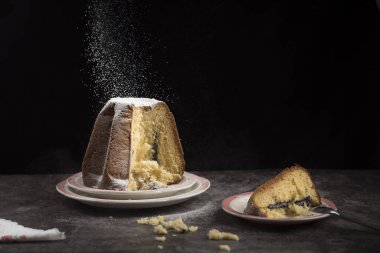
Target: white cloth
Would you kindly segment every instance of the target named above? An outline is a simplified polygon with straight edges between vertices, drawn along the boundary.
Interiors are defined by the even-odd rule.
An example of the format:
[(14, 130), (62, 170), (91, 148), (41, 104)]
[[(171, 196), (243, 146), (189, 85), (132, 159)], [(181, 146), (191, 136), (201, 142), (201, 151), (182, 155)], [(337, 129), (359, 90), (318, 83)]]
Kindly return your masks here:
[(15, 222), (8, 220), (0, 219), (0, 242), (6, 242), (29, 241), (62, 240), (66, 238), (64, 232), (60, 232), (57, 228), (46, 230), (35, 229), (22, 226)]

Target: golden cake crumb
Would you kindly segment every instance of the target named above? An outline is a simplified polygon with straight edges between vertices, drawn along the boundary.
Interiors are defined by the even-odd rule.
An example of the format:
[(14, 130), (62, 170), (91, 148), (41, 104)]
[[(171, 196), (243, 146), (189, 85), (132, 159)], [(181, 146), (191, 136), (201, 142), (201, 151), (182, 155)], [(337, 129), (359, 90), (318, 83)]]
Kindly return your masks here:
[(171, 229), (176, 231), (177, 232), (183, 232), (181, 233), (190, 232), (195, 232), (198, 230), (198, 226), (189, 226), (183, 222), (182, 217), (171, 220), (165, 220), (165, 216), (158, 216), (156, 217), (148, 217), (142, 218), (138, 220), (137, 219), (137, 224), (150, 225), (154, 226), (154, 232), (158, 234), (167, 234), (167, 231)]
[(164, 221), (164, 217), (162, 216), (156, 216), (158, 217), (153, 217), (149, 219), (149, 224), (155, 226), (155, 225), (159, 225), (160, 223), (160, 222)]
[(161, 245), (156, 246), (159, 248), (157, 249), (163, 249), (163, 246)]
[(166, 238), (165, 236), (157, 236), (156, 235), (155, 240), (162, 242), (163, 242), (167, 239)]
[(182, 218), (178, 218), (171, 221), (171, 226), (169, 227), (177, 231), (178, 232), (188, 232), (189, 230), (188, 226), (183, 222)]
[(211, 229), (208, 234), (208, 238), (211, 240), (234, 240), (238, 241), (239, 239), (239, 237), (235, 234), (234, 234), (227, 232), (220, 232), (220, 231), (216, 229)]
[(190, 226), (189, 229), (190, 232), (196, 232), (198, 230), (198, 226)]
[(149, 218), (147, 217), (139, 219), (137, 221), (138, 224), (145, 224), (143, 225), (148, 224), (149, 224)]
[(219, 250), (226, 251), (230, 251), (231, 250), (229, 246), (230, 245), (219, 245), (218, 248), (219, 246)]
[(138, 224), (149, 225), (147, 224), (155, 226), (158, 225), (165, 220), (164, 216), (156, 216), (158, 217), (154, 217), (148, 218), (149, 217), (142, 218), (138, 220), (137, 221)]
[(167, 230), (161, 225), (156, 225), (158, 226), (154, 226), (154, 232), (157, 234), (167, 234)]

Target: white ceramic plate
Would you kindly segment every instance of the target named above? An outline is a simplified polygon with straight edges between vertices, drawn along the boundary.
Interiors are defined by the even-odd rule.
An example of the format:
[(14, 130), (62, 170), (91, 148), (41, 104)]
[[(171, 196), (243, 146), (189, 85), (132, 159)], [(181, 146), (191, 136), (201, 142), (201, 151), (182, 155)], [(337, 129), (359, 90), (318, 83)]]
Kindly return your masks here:
[(111, 190), (99, 189), (88, 187), (83, 184), (82, 171), (67, 178), (67, 185), (71, 188), (76, 192), (80, 194), (86, 193), (87, 196), (105, 199), (147, 199), (170, 196), (180, 192), (182, 193), (190, 189), (195, 184), (197, 180), (197, 176), (188, 172), (184, 172), (182, 179), (178, 184), (169, 185), (169, 187), (152, 190), (128, 191), (119, 191)]
[(84, 195), (84, 193), (75, 192), (67, 185), (67, 180), (63, 180), (63, 181), (57, 184), (56, 188), (58, 192), (67, 197), (89, 205), (102, 207), (113, 208), (136, 209), (143, 208), (147, 208), (160, 207), (172, 205), (185, 201), (191, 198), (199, 195), (206, 191), (210, 187), (210, 183), (208, 179), (202, 177), (196, 176), (197, 178), (196, 182), (191, 188), (191, 190), (184, 193), (178, 193), (174, 195), (167, 197), (156, 198), (150, 199), (128, 200), (106, 199), (96, 198)]
[[(222, 205), (223, 210), (228, 213), (235, 216), (246, 220), (252, 222), (262, 223), (269, 224), (283, 224), (281, 225), (290, 224), (297, 224), (304, 223), (329, 217), (329, 214), (321, 214), (310, 212), (310, 214), (306, 216), (300, 216), (292, 217), (277, 219), (272, 219), (264, 217), (247, 214), (244, 213), (244, 209), (246, 208), (249, 198), (252, 194), (252, 191), (243, 193), (231, 196), (223, 200)], [(331, 208), (336, 209), (335, 204), (330, 200), (323, 198), (321, 198), (322, 203)]]

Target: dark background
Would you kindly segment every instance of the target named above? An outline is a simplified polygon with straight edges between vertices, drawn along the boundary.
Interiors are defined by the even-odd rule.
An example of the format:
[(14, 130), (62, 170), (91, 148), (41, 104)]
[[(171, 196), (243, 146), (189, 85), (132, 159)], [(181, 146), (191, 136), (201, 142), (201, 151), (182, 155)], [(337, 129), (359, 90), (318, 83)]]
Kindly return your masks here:
[[(380, 83), (380, 13), (375, 1), (139, 1), (135, 10), (140, 10), (141, 26), (157, 43), (152, 51), (153, 67), (175, 98), (167, 101), (176, 119), (189, 170), (253, 169), (285, 167), (296, 162), (308, 168), (343, 169), (380, 169), (380, 94), (377, 90)], [(101, 104), (94, 100), (89, 66), (84, 55), (86, 47), (86, 1), (19, 1), (1, 0), (0, 5), (0, 82), (2, 111), (1, 152), (2, 163), (0, 173), (69, 173), (79, 171), (91, 129)]]

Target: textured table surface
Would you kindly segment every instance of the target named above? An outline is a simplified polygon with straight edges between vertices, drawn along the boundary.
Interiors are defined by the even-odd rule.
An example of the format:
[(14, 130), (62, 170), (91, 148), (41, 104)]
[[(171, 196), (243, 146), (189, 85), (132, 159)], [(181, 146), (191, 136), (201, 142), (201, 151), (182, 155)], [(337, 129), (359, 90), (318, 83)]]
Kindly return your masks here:
[[(0, 218), (10, 219), (28, 227), (44, 229), (56, 227), (67, 234), (67, 240), (52, 242), (16, 243), (0, 243), (0, 252), (92, 252), (219, 252), (218, 244), (228, 244), (231, 248), (231, 252), (380, 252), (380, 235), (359, 226), (334, 217), (300, 225), (282, 226), (250, 223), (225, 213), (221, 208), (221, 201), (228, 196), (250, 190), (270, 177), (275, 175), (278, 170), (252, 170), (248, 171), (192, 171), (192, 173), (208, 178), (211, 182), (211, 187), (206, 193), (177, 205), (155, 209), (123, 210), (101, 208), (88, 206), (62, 196), (55, 189), (56, 184), (70, 175), (0, 175)], [(375, 170), (349, 171), (327, 170), (310, 170), (321, 195), (333, 201), (341, 212), (345, 214), (376, 226), (380, 228), (380, 173)], [(173, 237), (169, 235), (167, 240), (162, 243), (155, 241), (151, 226), (138, 225), (136, 221), (139, 217), (165, 215), (169, 218), (182, 217), (187, 224), (199, 225), (199, 230), (193, 233), (183, 234)], [(240, 241), (211, 241), (207, 239), (207, 232), (213, 228), (240, 235)], [(163, 250), (156, 248), (160, 244), (164, 246)]]

